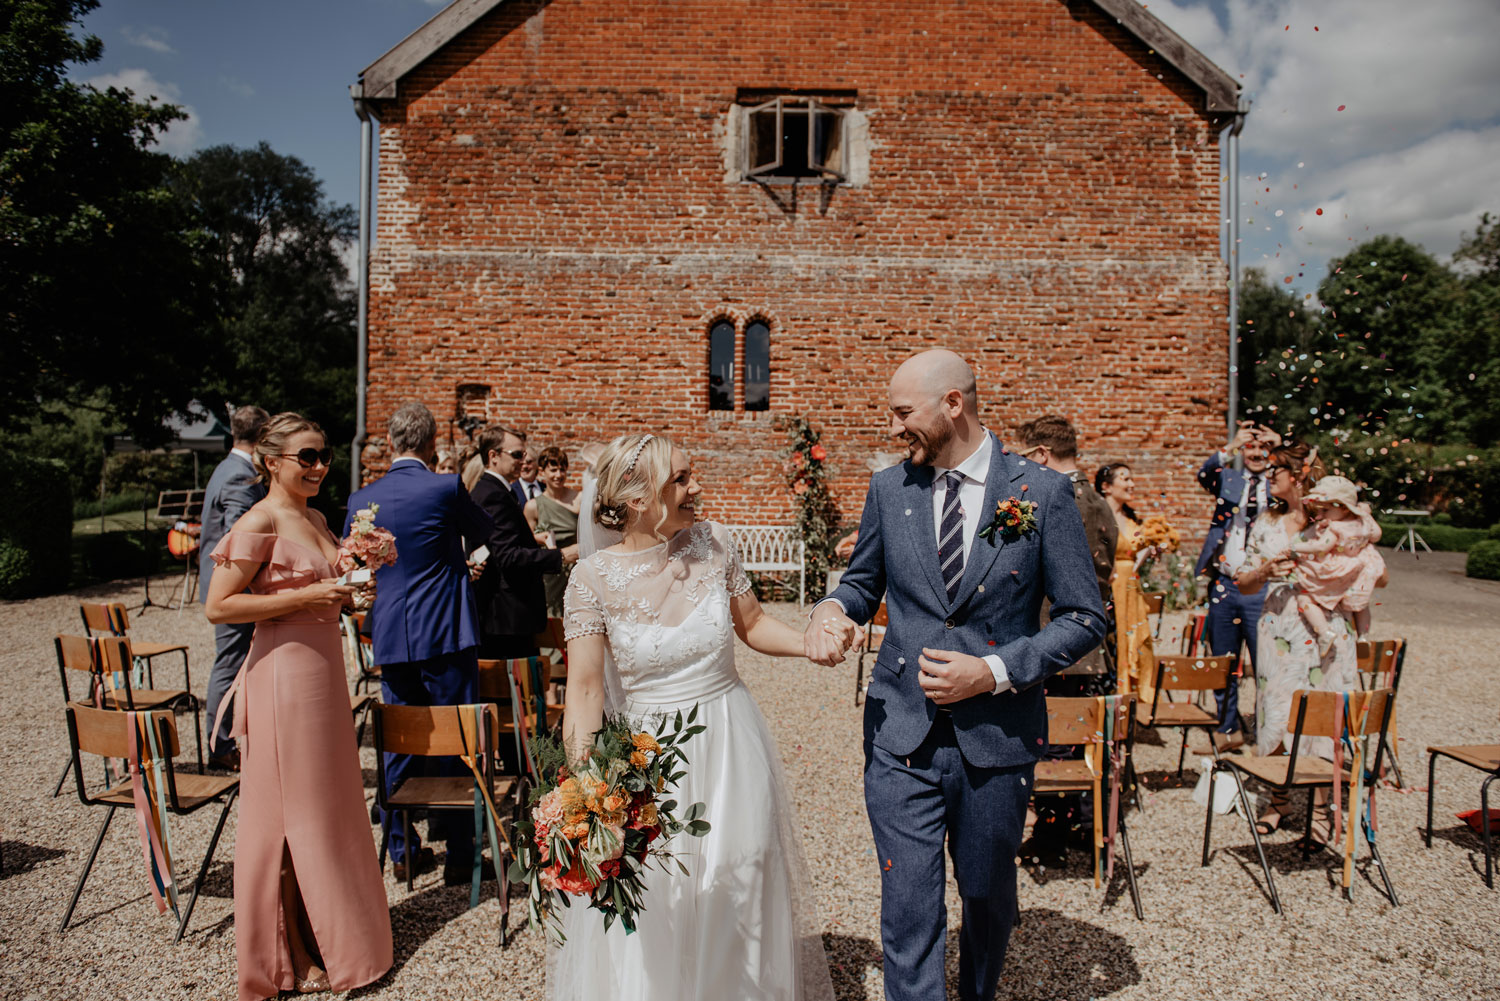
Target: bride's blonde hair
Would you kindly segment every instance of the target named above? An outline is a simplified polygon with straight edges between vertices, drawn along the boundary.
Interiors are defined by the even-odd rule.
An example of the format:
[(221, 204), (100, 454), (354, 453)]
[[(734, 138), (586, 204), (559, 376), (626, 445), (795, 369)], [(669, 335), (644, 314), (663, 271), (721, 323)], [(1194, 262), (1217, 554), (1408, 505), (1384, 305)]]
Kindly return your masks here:
[[(660, 504), (661, 492), (671, 474), (672, 442), (667, 438), (650, 434), (620, 435), (606, 446), (594, 467), (596, 482), (596, 497), (591, 515), (596, 523), (607, 529), (622, 531), (626, 528), (629, 502), (645, 501), (648, 513), (653, 506)], [(656, 536), (669, 515), (663, 506), (652, 532)]]

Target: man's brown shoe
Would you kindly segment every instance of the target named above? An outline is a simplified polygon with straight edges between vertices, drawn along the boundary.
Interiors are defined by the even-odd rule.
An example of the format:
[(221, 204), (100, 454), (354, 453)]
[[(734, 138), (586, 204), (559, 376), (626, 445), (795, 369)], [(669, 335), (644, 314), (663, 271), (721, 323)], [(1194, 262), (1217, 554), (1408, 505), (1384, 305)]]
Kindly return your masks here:
[(1211, 736), (1216, 750), (1222, 753), (1243, 747), (1245, 742), (1242, 730), (1229, 733), (1213, 732)]
[[(431, 848), (424, 846), (416, 853), (415, 866), (412, 874), (413, 878), (432, 871), (436, 866), (436, 856)], [(392, 862), (392, 871), (395, 879), (400, 882), (405, 882), (408, 877), (408, 862)], [(411, 861), (410, 854), (407, 861)]]

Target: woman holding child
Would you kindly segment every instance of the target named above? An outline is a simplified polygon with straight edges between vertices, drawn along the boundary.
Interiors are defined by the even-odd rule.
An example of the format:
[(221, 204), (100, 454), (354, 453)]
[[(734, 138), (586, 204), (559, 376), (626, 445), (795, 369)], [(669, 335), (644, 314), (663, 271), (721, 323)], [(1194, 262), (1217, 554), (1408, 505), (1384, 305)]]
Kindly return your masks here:
[[(1287, 753), (1291, 742), (1293, 695), (1299, 689), (1338, 691), (1358, 688), (1355, 613), (1342, 601), (1325, 610), (1321, 625), (1313, 625), (1300, 606), (1299, 558), (1320, 531), (1309, 503), (1319, 496), (1312, 487), (1324, 474), (1314, 448), (1291, 439), (1270, 453), (1267, 485), (1271, 504), (1255, 521), (1248, 536), (1246, 560), (1235, 581), (1241, 593), (1252, 594), (1266, 588), (1265, 605), (1258, 625), (1257, 692), (1257, 755)], [(1288, 800), (1284, 795), (1273, 800), (1256, 824), (1263, 835), (1276, 830), (1287, 812)], [(1332, 759), (1332, 742), (1326, 738), (1304, 738), (1298, 752)], [(1327, 841), (1330, 822), (1326, 809), (1318, 809), (1310, 834), (1315, 840)]]

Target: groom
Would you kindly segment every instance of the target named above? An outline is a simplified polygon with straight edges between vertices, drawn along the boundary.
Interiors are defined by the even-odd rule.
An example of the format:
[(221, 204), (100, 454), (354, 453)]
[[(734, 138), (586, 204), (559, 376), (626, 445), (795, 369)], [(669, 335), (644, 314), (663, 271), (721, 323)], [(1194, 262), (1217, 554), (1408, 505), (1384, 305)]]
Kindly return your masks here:
[[(891, 1001), (939, 1001), (946, 997), (945, 958), (945, 839), (963, 904), (958, 995), (964, 1001), (992, 999), (1017, 911), (1015, 856), (1020, 845), (1035, 763), (1046, 749), (1047, 721), (1042, 682), (1083, 657), (1105, 638), (1104, 613), (1082, 524), (1069, 479), (1008, 452), (979, 423), (975, 375), (959, 355), (933, 349), (902, 363), (890, 383), (891, 433), (907, 443), (909, 461), (875, 474), (870, 483), (855, 551), (837, 589), (815, 608), (805, 636), (806, 654), (818, 663), (839, 661), (858, 623), (868, 622), (885, 598), (890, 625), (874, 667), (864, 714), (866, 800), (882, 875), (882, 929), (886, 996)], [(1006, 524), (996, 506), (1011, 500), (1023, 513), (1018, 524)], [(1043, 597), (1052, 601), (1049, 624), (1038, 628)]]

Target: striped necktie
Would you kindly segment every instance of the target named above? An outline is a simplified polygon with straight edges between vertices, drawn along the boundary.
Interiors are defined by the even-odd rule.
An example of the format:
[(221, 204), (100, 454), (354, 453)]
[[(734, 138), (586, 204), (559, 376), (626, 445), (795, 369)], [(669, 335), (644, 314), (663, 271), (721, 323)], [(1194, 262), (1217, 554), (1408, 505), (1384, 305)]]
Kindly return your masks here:
[(1253, 523), (1259, 512), (1259, 494), (1260, 473), (1250, 473), (1248, 479), (1248, 486), (1245, 510), (1245, 523), (1248, 531), (1249, 526)]
[(945, 496), (939, 535), (938, 550), (941, 574), (945, 584), (949, 600), (954, 601), (964, 572), (963, 529), (964, 519), (960, 504), (960, 488), (964, 480), (964, 475), (956, 471), (949, 471), (944, 475)]

